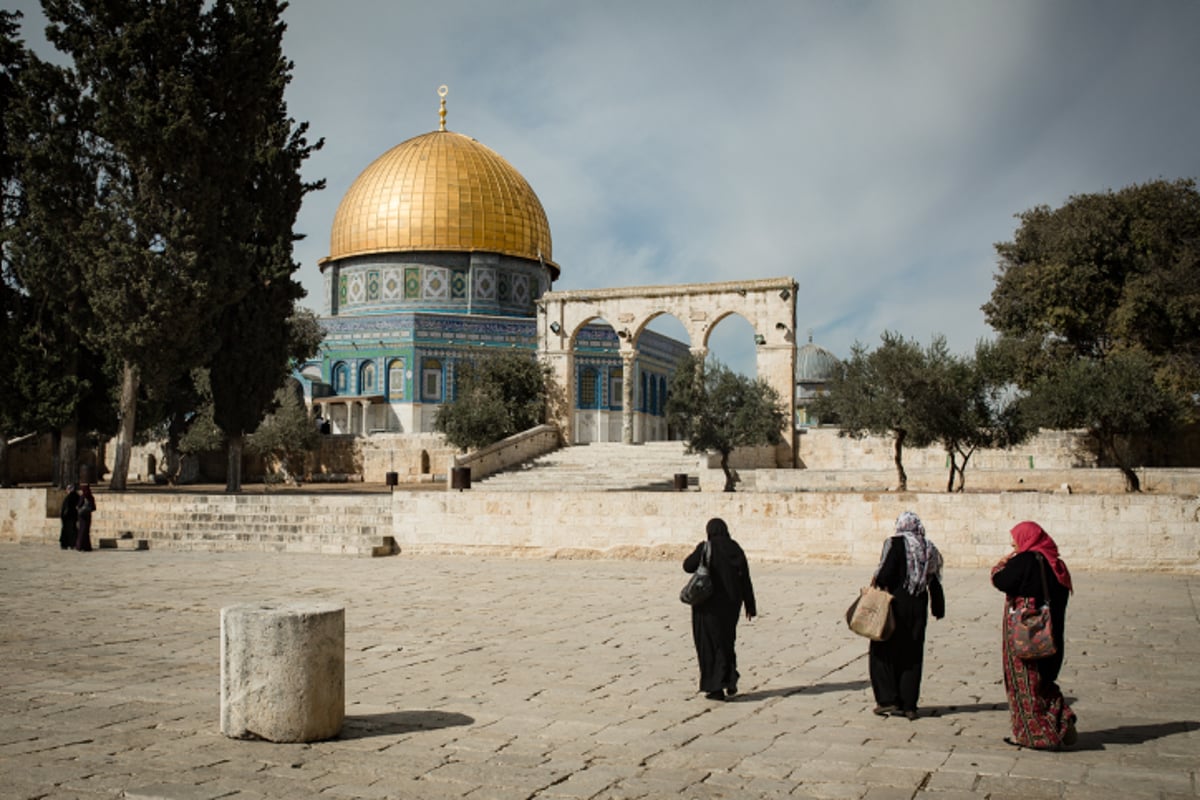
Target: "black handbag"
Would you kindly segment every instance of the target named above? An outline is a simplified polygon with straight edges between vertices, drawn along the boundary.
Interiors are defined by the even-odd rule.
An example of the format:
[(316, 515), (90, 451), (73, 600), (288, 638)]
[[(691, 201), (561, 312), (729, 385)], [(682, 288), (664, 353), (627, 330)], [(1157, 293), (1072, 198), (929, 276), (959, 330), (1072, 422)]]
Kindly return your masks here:
[(713, 594), (714, 588), (708, 566), (710, 549), (710, 543), (706, 541), (704, 547), (701, 563), (680, 592), (680, 601), (689, 605), (697, 605), (705, 601)]

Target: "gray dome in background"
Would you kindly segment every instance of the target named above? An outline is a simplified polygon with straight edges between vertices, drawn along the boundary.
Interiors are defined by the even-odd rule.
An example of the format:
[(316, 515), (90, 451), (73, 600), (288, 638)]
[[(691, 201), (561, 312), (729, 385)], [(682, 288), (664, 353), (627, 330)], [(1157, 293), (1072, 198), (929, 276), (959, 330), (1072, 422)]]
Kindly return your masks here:
[(840, 361), (828, 350), (812, 343), (811, 333), (808, 342), (797, 350), (796, 359), (796, 379), (798, 383), (824, 383), (832, 379), (840, 367)]

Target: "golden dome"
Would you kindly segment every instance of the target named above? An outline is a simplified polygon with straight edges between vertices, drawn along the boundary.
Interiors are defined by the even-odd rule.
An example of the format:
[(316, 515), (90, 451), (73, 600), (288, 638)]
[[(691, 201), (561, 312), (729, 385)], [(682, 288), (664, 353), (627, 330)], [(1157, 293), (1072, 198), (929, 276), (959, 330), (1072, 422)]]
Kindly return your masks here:
[(333, 221), (329, 260), (374, 253), (425, 251), (487, 251), (544, 262), (556, 279), (559, 269), (553, 262), (550, 229), (544, 209), (528, 182), (500, 155), (470, 137), (442, 129), (409, 139), (380, 156), (360, 174), (343, 197)]

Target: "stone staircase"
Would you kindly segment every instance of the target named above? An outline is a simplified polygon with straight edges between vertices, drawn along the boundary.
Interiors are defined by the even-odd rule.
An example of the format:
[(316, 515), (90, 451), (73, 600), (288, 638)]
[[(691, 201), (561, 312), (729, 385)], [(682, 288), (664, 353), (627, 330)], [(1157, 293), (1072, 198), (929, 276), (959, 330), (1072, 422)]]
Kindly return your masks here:
[(690, 489), (698, 485), (702, 456), (685, 454), (683, 442), (670, 441), (628, 445), (617, 443), (595, 443), (565, 447), (472, 483), (482, 491), (674, 491), (674, 474), (687, 474)]
[(387, 494), (182, 495), (168, 500), (152, 494), (107, 494), (102, 511), (94, 516), (92, 534), (100, 549), (172, 549), (176, 550), (300, 552), (373, 556), (393, 555), (398, 552), (394, 538), (391, 499)]

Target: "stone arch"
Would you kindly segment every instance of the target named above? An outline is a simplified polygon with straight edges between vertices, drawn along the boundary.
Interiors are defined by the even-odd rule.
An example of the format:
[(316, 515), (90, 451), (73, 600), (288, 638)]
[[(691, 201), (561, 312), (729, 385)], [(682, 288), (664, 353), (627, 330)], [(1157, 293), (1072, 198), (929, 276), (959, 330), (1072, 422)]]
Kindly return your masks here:
[[(735, 313), (747, 320), (755, 332), (757, 375), (775, 387), (784, 401), (789, 420), (794, 418), (795, 341), (797, 284), (791, 277), (748, 281), (548, 292), (537, 301), (539, 354), (552, 366), (556, 380), (572, 394), (575, 386), (575, 345), (578, 332), (590, 321), (601, 317), (615, 327), (619, 341), (619, 351), (624, 365), (622, 442), (633, 444), (633, 393), (632, 366), (638, 338), (652, 319), (667, 313), (683, 322), (693, 354), (705, 357), (710, 334), (719, 321)], [(575, 403), (567, 402), (561, 410), (559, 423), (565, 432), (571, 431)], [(790, 464), (795, 465), (795, 432), (791, 425), (783, 432), (791, 453)]]

